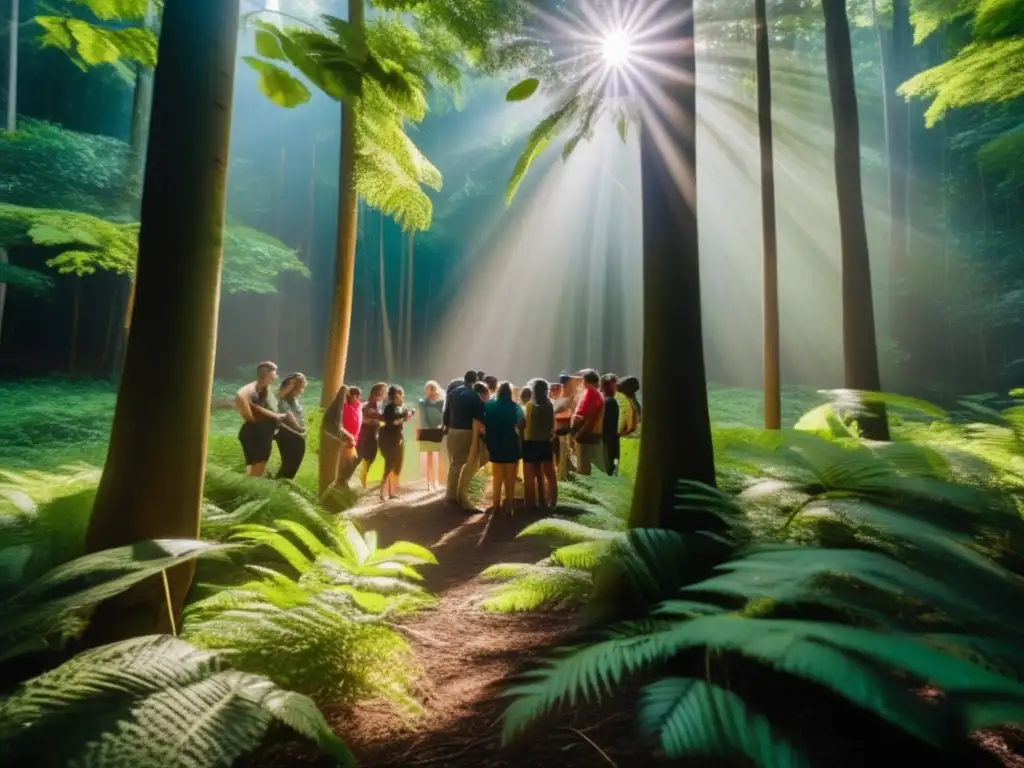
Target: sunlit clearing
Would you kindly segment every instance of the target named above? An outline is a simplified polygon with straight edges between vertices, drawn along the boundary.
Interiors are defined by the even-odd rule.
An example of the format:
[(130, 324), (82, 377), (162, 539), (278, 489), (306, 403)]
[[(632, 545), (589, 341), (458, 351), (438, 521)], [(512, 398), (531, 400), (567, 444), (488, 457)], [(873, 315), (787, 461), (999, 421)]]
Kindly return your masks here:
[(430, 357), (447, 376), (455, 377), (470, 369), (481, 369), (521, 385), (533, 377), (554, 378), (560, 371), (590, 366), (624, 375), (640, 373), (641, 305), (639, 174), (639, 148), (634, 136), (624, 146), (611, 123), (598, 124), (593, 141), (582, 143), (566, 166), (555, 152), (543, 159), (510, 210), (500, 212), (500, 224), (462, 257), (470, 272), (453, 305), (448, 308)]
[(632, 51), (632, 43), (627, 33), (623, 30), (612, 30), (604, 39), (602, 46), (602, 54), (606, 63), (612, 67), (620, 67), (624, 65), (629, 61)]

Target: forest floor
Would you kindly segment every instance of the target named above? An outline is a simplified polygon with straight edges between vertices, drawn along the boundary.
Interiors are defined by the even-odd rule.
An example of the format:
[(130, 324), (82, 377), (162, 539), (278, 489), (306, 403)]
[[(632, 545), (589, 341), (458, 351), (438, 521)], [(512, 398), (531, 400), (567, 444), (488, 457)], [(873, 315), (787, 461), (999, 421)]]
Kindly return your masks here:
[[(561, 768), (655, 766), (666, 762), (644, 743), (636, 729), (634, 711), (637, 685), (620, 687), (619, 693), (601, 707), (578, 704), (542, 719), (521, 738), (505, 748), (501, 746), (502, 715), (509, 702), (505, 694), (515, 678), (551, 650), (571, 640), (579, 625), (579, 616), (570, 612), (500, 614), (482, 610), (479, 605), (494, 586), (478, 577), (488, 566), (503, 562), (535, 562), (547, 556), (551, 549), (537, 537), (516, 538), (518, 533), (538, 518), (517, 508), (513, 514), (466, 513), (414, 481), (395, 502), (378, 503), (375, 488), (348, 514), (359, 521), (364, 530), (376, 530), (382, 547), (399, 540), (414, 541), (433, 550), (439, 565), (424, 567), (425, 587), (439, 598), (437, 607), (412, 615), (400, 625), (423, 672), (418, 694), (425, 711), (417, 717), (401, 716), (392, 705), (368, 703), (354, 707), (321, 707), (333, 728), (352, 749), (361, 768), (397, 766), (449, 766), (453, 768), (504, 768), (514, 766), (557, 766)], [(975, 734), (980, 752), (958, 766), (1024, 768), (1024, 735), (1018, 727)], [(245, 763), (246, 768), (318, 768), (332, 764), (310, 746), (293, 742), (266, 749)], [(847, 768), (869, 764), (857, 744), (830, 744), (827, 738), (810, 751), (821, 758), (814, 763)], [(919, 761), (895, 749), (893, 765), (917, 765)], [(727, 761), (689, 760), (688, 768), (732, 765)], [(813, 726), (820, 736), (829, 732), (827, 712), (824, 721)], [(816, 720), (810, 711), (796, 719)], [(948, 765), (942, 760), (928, 765)]]
[[(423, 672), (420, 694), (425, 713), (413, 719), (404, 719), (389, 706), (362, 705), (355, 710), (325, 708), (325, 715), (354, 752), (361, 768), (376, 766), (480, 766), (487, 768), (531, 765), (588, 766), (605, 765), (656, 765), (653, 754), (639, 746), (628, 696), (603, 708), (576, 708), (541, 722), (520, 742), (501, 750), (501, 716), (509, 701), (504, 696), (508, 682), (545, 652), (565, 641), (577, 626), (576, 616), (568, 612), (502, 614), (483, 611), (477, 606), (494, 585), (478, 578), (483, 569), (500, 562), (535, 562), (549, 555), (551, 549), (534, 537), (516, 539), (517, 534), (537, 517), (518, 509), (493, 516), (480, 512), (471, 515), (445, 502), (438, 492), (429, 493), (413, 485), (397, 501), (377, 504), (375, 492), (348, 514), (360, 520), (364, 530), (377, 530), (381, 547), (402, 539), (429, 546), (440, 564), (424, 568), (425, 586), (441, 600), (437, 607), (414, 615), (401, 624)], [(262, 768), (320, 765), (321, 757), (294, 746), (282, 746), (261, 754), (256, 764)]]

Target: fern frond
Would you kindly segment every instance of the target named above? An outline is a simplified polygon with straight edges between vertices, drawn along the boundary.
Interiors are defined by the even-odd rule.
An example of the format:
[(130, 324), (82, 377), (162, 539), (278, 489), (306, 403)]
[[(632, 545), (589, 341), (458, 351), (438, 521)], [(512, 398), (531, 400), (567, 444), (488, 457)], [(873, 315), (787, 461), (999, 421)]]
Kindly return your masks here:
[(639, 701), (638, 718), (644, 731), (658, 738), (667, 757), (674, 759), (696, 756), (705, 757), (722, 757), (745, 756), (758, 765), (786, 768), (809, 768), (811, 763), (786, 742), (776, 736), (769, 721), (764, 716), (750, 710), (738, 695), (707, 681), (688, 678), (668, 677), (644, 688)]
[(160, 765), (223, 766), (259, 746), (271, 722), (277, 720), (313, 741), (342, 765), (355, 766), (354, 759), (308, 698), (278, 688), (267, 679), (228, 668), (216, 655), (202, 651), (177, 638), (151, 635), (84, 652), (54, 670), (31, 680), (0, 700), (0, 754), (5, 764), (101, 766)]
[(495, 564), (480, 574), (484, 579), (509, 579), (508, 583), (502, 584), (480, 603), (481, 608), (488, 611), (501, 612), (531, 611), (546, 607), (578, 603), (589, 595), (593, 585), (591, 575), (585, 571), (569, 568), (544, 566), (521, 563)]
[(208, 556), (227, 551), (230, 547), (189, 540), (152, 540), (83, 556), (56, 568), (34, 581), (0, 604), (0, 661), (44, 646), (51, 635), (67, 636), (65, 621), (73, 614), (95, 605), (162, 571), (204, 555)]

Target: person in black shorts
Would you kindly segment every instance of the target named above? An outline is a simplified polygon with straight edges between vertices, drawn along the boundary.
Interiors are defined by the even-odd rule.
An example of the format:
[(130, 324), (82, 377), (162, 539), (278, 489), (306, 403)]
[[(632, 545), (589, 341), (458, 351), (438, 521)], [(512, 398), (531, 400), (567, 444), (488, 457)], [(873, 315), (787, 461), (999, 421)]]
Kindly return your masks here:
[(307, 379), (302, 373), (292, 373), (283, 379), (278, 394), (278, 412), (283, 415), (275, 438), (281, 458), (281, 465), (275, 479), (294, 479), (302, 463), (306, 450), (306, 426), (304, 409), (299, 399), (307, 387)]
[(361, 462), (360, 478), (362, 487), (366, 488), (369, 469), (376, 459), (378, 452), (378, 438), (381, 422), (382, 401), (387, 390), (388, 385), (384, 383), (377, 383), (371, 389), (367, 400), (363, 407), (363, 421), (358, 437), (356, 448), (357, 455)]
[(401, 386), (393, 385), (388, 389), (388, 400), (381, 415), (381, 425), (378, 439), (380, 452), (384, 459), (384, 472), (380, 488), (380, 500), (385, 500), (385, 488), (388, 492), (388, 498), (395, 498), (404, 459), (404, 425), (416, 413), (415, 409), (407, 408), (404, 404), (404, 390)]
[(239, 389), (235, 398), (235, 404), (244, 422), (238, 435), (242, 448), (248, 475), (258, 477), (263, 475), (270, 457), (274, 440), (280, 421), (285, 415), (276, 411), (276, 407), (271, 401), (270, 387), (277, 378), (277, 366), (274, 362), (266, 361), (257, 365), (257, 379)]

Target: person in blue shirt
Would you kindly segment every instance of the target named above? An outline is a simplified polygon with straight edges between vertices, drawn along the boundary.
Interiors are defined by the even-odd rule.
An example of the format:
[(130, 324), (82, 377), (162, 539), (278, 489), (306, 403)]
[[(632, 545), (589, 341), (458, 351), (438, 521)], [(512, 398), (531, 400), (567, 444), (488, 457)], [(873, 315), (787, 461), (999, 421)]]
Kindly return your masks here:
[(514, 497), (516, 472), (521, 455), (518, 430), (524, 425), (525, 420), (522, 406), (514, 400), (511, 383), (504, 381), (498, 385), (495, 397), (486, 403), (484, 424), (486, 445), (492, 466), (492, 509), (496, 512), (506, 506), (511, 507)]
[(474, 434), (483, 432), (484, 416), (484, 405), (472, 387), (477, 381), (477, 371), (467, 371), (462, 386), (456, 387), (445, 400), (442, 419), (447, 434), (449, 461), (445, 498), (450, 503), (457, 504), (467, 510), (473, 508), (468, 497), (468, 484), (479, 468), (478, 458), (472, 451)]

